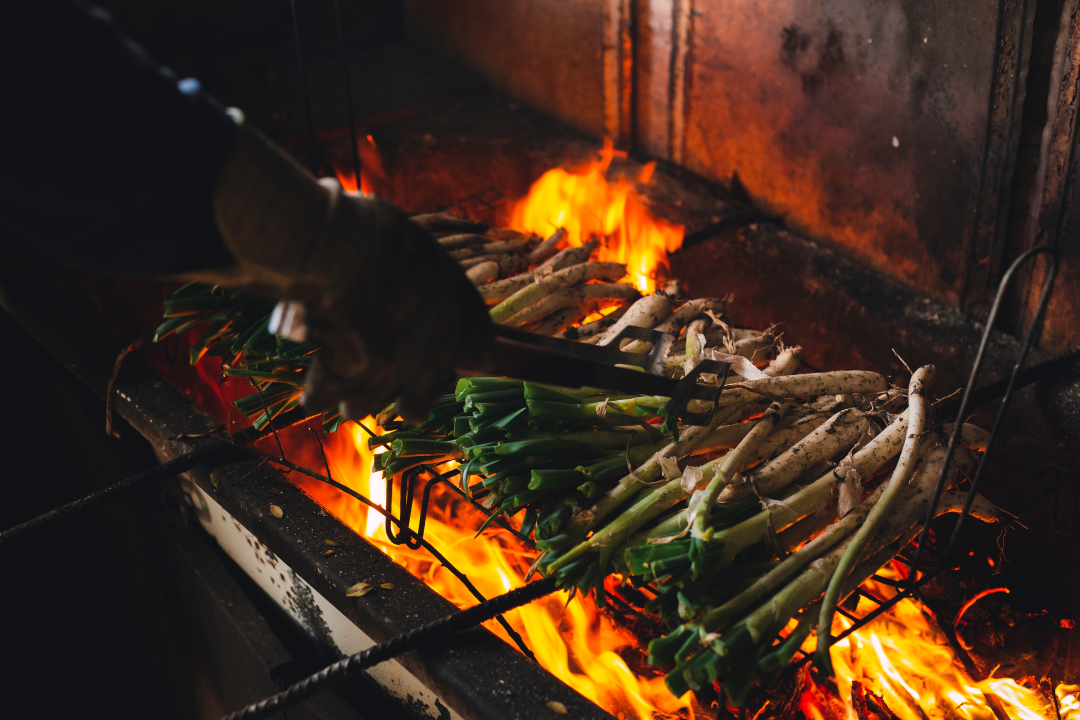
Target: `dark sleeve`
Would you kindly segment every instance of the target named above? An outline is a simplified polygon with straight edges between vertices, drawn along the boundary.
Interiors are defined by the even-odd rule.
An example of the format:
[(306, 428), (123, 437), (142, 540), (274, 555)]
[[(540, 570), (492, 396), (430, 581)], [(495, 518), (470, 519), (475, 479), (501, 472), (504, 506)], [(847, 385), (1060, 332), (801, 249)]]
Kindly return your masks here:
[(115, 275), (164, 274), (228, 264), (231, 259), (216, 228), (211, 208), (214, 184), (237, 131), (234, 121), (190, 79), (179, 82), (114, 27), (106, 13), (66, 0), (28, 0), (7, 4), (0, 27), (0, 221), (31, 244), (82, 268)]

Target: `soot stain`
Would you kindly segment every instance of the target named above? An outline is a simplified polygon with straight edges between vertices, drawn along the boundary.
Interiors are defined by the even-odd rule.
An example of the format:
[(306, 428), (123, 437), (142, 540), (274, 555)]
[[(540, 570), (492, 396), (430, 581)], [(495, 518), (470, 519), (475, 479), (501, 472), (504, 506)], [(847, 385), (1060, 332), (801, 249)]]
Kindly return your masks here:
[(781, 62), (786, 66), (793, 68), (796, 64), (799, 56), (806, 52), (812, 40), (811, 36), (803, 32), (801, 28), (794, 24), (781, 30)]
[(289, 572), (291, 584), (295, 593), (289, 603), (296, 614), (300, 618), (303, 625), (318, 638), (334, 650), (341, 654), (332, 637), (330, 629), (315, 599), (312, 589), (290, 568)]
[[(817, 41), (814, 36), (794, 23), (781, 31), (780, 59), (783, 65), (799, 75), (804, 93), (811, 96), (816, 94), (830, 77), (838, 73), (845, 64), (845, 55), (843, 45), (843, 33), (831, 25), (823, 40)], [(809, 69), (805, 69), (807, 64), (802, 59), (811, 53), (811, 46), (818, 46), (817, 59)]]

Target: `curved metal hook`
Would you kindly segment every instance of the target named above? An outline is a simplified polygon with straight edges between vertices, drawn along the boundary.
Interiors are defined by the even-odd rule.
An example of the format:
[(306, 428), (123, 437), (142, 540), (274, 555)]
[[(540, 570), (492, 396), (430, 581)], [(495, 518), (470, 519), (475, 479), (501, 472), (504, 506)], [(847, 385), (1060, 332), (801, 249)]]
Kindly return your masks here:
[(1017, 258), (1011, 265), (1000, 281), (994, 301), (987, 319), (969, 379), (965, 387), (957, 415), (957, 420), (947, 446), (945, 459), (936, 484), (933, 501), (930, 505), (919, 536), (919, 540), (911, 566), (910, 581), (914, 583), (925, 543), (948, 477), (957, 444), (962, 431), (963, 422), (982, 367), (992, 330), (998, 314), (1005, 291), (1019, 268), (1030, 259), (1041, 254), (1049, 255), (1050, 268), (1045, 278), (1036, 311), (1022, 345), (983, 454), (961, 512), (942, 558), (943, 563), (953, 549), (965, 520), (969, 513), (991, 449), (996, 439), (1016, 386), (1017, 377), (1022, 369), (1039, 327), (1053, 287), (1057, 271), (1057, 249), (1049, 245), (1043, 245), (1028, 250)]

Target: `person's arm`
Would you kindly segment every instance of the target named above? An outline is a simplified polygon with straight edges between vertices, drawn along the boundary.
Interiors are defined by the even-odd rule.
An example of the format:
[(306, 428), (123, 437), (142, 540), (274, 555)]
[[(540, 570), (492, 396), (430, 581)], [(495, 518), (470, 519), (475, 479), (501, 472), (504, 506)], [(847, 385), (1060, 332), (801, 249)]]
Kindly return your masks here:
[(190, 81), (177, 83), (112, 26), (105, 17), (66, 0), (26, 0), (8, 9), (0, 26), (0, 173), (0, 218), (33, 244), (86, 269), (115, 274), (164, 275), (245, 290), (285, 300), (289, 322), (271, 330), (322, 346), (305, 379), (305, 405), (318, 411), (339, 403), (346, 419), (362, 418), (396, 400), (400, 414), (420, 419), (452, 380), (459, 359), (481, 368), (492, 355), (493, 333), (485, 305), (459, 266), (440, 249), (434, 238), (383, 199), (346, 195), (334, 181), (321, 182), (252, 128), (236, 123)]
[(196, 81), (179, 82), (114, 27), (105, 13), (67, 0), (32, 0), (7, 4), (0, 29), (0, 220), (26, 241), (81, 268), (116, 275), (173, 274), (233, 262), (214, 221), (212, 203), (216, 180), (233, 144), (238, 128), (220, 106), (200, 91)]

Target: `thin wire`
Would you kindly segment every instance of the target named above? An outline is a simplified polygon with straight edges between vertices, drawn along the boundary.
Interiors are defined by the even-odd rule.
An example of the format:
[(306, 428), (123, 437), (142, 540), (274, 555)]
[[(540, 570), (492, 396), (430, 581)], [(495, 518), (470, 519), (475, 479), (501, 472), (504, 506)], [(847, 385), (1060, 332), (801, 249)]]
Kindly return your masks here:
[[(273, 463), (278, 464), (301, 473), (325, 483), (355, 498), (399, 525), (399, 533), (413, 533), (412, 529), (404, 526), (390, 513), (360, 493), (345, 485), (319, 473), (251, 446), (240, 446), (247, 452), (258, 455)], [(487, 600), (472, 583), (465, 574), (459, 570), (429, 542), (420, 537), (419, 542), (435, 559), (457, 577), (468, 590), (482, 603)], [(525, 655), (535, 661), (535, 656), (521, 637), (501, 615), (496, 618)]]
[(472, 628), (493, 617), (531, 602), (557, 590), (553, 577), (528, 584), (468, 609), (459, 611), (445, 618), (414, 629), (334, 663), (298, 682), (283, 691), (228, 715), (224, 720), (253, 720), (264, 717), (299, 703), (323, 689), (336, 683), (346, 676), (437, 641), (446, 639), (459, 632)]
[[(431, 482), (443, 482), (452, 490), (486, 516), (490, 517), (491, 511), (475, 500), (462, 488), (449, 480), (462, 472), (459, 467), (446, 473), (440, 473), (429, 465), (423, 464), (414, 469), (429, 472), (436, 477)], [(503, 517), (499, 516), (494, 521), (497, 525), (511, 534), (530, 549), (535, 549), (535, 545), (531, 539), (514, 529)], [(369, 448), (371, 440), (375, 440), (374, 444), (385, 447), (390, 445), (389, 441), (384, 440), (370, 429), (362, 422), (357, 419), (356, 424), (369, 435)], [(429, 490), (425, 487), (425, 499), (421, 507), (419, 536), (423, 536), (423, 529), (426, 519), (429, 500)], [(468, 482), (468, 478), (462, 478), (463, 485)], [(391, 539), (394, 544), (402, 544)]]
[(256, 383), (253, 380), (251, 383), (257, 393), (266, 418), (276, 442), (282, 459), (285, 460), (286, 458), (282, 445), (275, 427), (270, 413), (260, 389)]
[[(1054, 286), (1057, 270), (1057, 259), (1056, 250), (1046, 249), (1051, 253), (1049, 259), (1050, 267), (1045, 279), (1036, 310), (1023, 343), (995, 421), (987, 440), (987, 446), (967, 494), (964, 505), (942, 557), (942, 564), (946, 561), (958, 541), (960, 532), (969, 514), (987, 463), (987, 459), (1000, 431), (1017, 384), (1017, 376), (1022, 370), (1028, 354), (1033, 345)], [(1031, 253), (1041, 252), (1043, 248), (1035, 248)], [(958, 434), (954, 427), (954, 436)], [(961, 425), (958, 419), (957, 426)]]
[[(1053, 261), (1057, 252), (1048, 245), (1027, 250), (1013, 262), (1001, 280), (990, 312), (988, 316), (968, 382), (965, 387), (954, 427), (948, 443), (943, 463), (935, 488), (933, 499), (929, 506), (920, 534), (912, 565), (913, 569), (917, 570), (935, 513), (946, 483), (972, 394), (975, 388), (1005, 291), (1018, 268), (1029, 259), (1039, 254), (1050, 253)], [(1006, 392), (1008, 397), (1014, 388), (1015, 375), (1021, 370), (1029, 346), (1026, 339)], [(988, 441), (986, 452), (977, 472), (981, 471), (996, 435), (998, 424), (996, 420), (995, 429)], [(1044, 304), (1041, 297), (1039, 307), (1029, 332), (1029, 339), (1038, 324)], [(969, 493), (961, 518), (969, 511), (974, 495)], [(1053, 271), (1047, 276), (1051, 283), (1056, 273), (1056, 261), (1052, 265)], [(910, 577), (916, 577), (916, 571)], [(1007, 407), (1007, 400), (1002, 407)]]
[(352, 156), (358, 192), (360, 190), (361, 176), (361, 161), (359, 153), (356, 124), (354, 117), (351, 77), (341, 21), (339, 0), (334, 0), (334, 8), (339, 48), (344, 72), (347, 119), (349, 126)]
[(306, 76), (296, 4), (296, 0), (290, 0), (294, 38), (301, 84), (304, 101), (312, 173), (317, 177), (319, 176), (318, 157), (313, 125), (310, 95)]
[(321, 438), (320, 438), (317, 430), (313, 428), (309, 428), (317, 440), (326, 470), (327, 477), (331, 480), (333, 480), (328, 460)]
[[(921, 578), (915, 579), (917, 577), (913, 571), (909, 576), (912, 580), (903, 589), (899, 589), (901, 584), (874, 576), (874, 580), (898, 588), (899, 592), (892, 598), (882, 604), (878, 608), (859, 619), (849, 628), (832, 639), (832, 645), (865, 626), (902, 600), (911, 596), (917, 589), (930, 581), (946, 569), (946, 565), (942, 562), (934, 569), (923, 574)], [(1080, 474), (1080, 468), (1064, 474), (1052, 485), (1045, 490), (1022, 510), (1015, 515), (1019, 518), (1029, 512), (1042, 502), (1067, 481)], [(977, 543), (974, 547), (979, 548), (991, 541), (996, 539), (996, 535)], [(895, 559), (901, 559), (898, 554)], [(915, 568), (912, 562), (911, 567)]]

